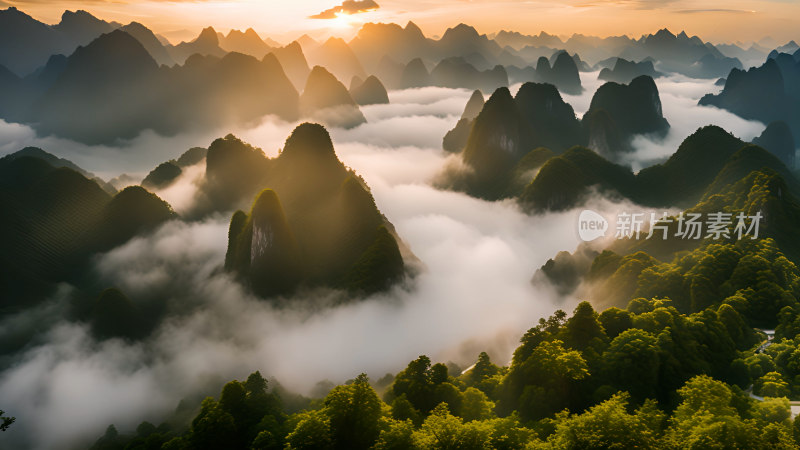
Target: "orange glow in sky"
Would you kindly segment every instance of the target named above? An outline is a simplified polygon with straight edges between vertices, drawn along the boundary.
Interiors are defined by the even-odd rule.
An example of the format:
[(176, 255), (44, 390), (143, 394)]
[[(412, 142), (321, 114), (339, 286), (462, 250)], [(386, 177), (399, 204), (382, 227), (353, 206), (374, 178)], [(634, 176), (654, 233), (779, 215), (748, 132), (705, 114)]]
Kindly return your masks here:
[(783, 44), (791, 39), (800, 40), (800, 1), (786, 0), (548, 0), (379, 0), (380, 9), (353, 15), (338, 13), (335, 19), (308, 19), (312, 15), (341, 4), (335, 0), (187, 0), (183, 1), (151, 0), (141, 2), (130, 0), (54, 1), (42, 2), (38, 0), (0, 0), (0, 6), (14, 6), (47, 23), (57, 23), (64, 10), (84, 9), (105, 20), (127, 23), (136, 20), (175, 41), (192, 38), (205, 26), (212, 25), (219, 31), (252, 27), (263, 36), (288, 41), (304, 33), (317, 37), (335, 35), (350, 39), (365, 22), (393, 22), (404, 24), (411, 19), (420, 26), (428, 36), (440, 35), (446, 28), (462, 22), (471, 24), (484, 34), (506, 29), (535, 35), (542, 31), (568, 37), (574, 33), (603, 36), (627, 34), (636, 37), (666, 27), (677, 33), (682, 30), (713, 42), (755, 41), (768, 36)]

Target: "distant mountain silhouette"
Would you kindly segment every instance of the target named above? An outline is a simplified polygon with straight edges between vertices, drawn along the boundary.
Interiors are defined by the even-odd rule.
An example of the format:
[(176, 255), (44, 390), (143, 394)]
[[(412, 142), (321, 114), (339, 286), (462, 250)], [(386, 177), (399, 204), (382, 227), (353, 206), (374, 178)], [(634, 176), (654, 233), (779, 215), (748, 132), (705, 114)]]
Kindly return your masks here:
[(439, 59), (450, 57), (466, 57), (473, 54), (480, 54), (491, 66), (497, 63), (496, 57), (504, 50), (495, 42), (491, 40), (485, 35), (480, 35), (475, 28), (466, 24), (462, 23), (454, 27), (448, 28), (442, 36), (440, 40), (435, 43), (435, 48), (438, 55)]
[(787, 43), (783, 45), (776, 48), (776, 50), (780, 53), (791, 53), (789, 54), (796, 52), (800, 50), (800, 45), (799, 45), (793, 40), (792, 40)]
[[(242, 124), (254, 121), (268, 114), (275, 115), (285, 120), (295, 120), (298, 116), (298, 107), (299, 96), (274, 55), (268, 54), (260, 61), (251, 56), (233, 52), (221, 58), (193, 56), (184, 66), (169, 72), (167, 82), (171, 90), (165, 94), (181, 107), (171, 111), (173, 120), (182, 121), (189, 119), (200, 126), (213, 126), (228, 123), (237, 123)], [(181, 128), (180, 121), (174, 128)]]
[(402, 88), (409, 88), (429, 86), (431, 82), (430, 75), (423, 61), (419, 58), (415, 58), (406, 65), (402, 72), (400, 84)]
[(559, 50), (554, 52), (549, 59), (550, 67), (554, 66), (557, 59), (560, 54), (565, 53), (572, 58), (576, 66), (580, 72), (588, 72), (593, 70), (585, 61), (583, 61), (577, 53), (571, 55), (565, 50)]
[[(441, 187), (464, 191), (471, 195), (492, 200), (520, 194), (530, 182), (534, 173), (550, 156), (562, 153), (575, 146), (590, 146), (612, 156), (616, 151), (630, 150), (630, 141), (635, 134), (649, 133), (662, 134), (668, 130), (669, 125), (662, 115), (657, 88), (651, 77), (640, 76), (628, 85), (607, 83), (595, 93), (590, 108), (581, 122), (577, 118), (572, 107), (564, 101), (554, 85), (543, 83), (524, 83), (514, 98), (503, 88), (497, 90), (474, 120), (461, 118), (455, 128), (447, 133), (443, 140), (443, 147), (446, 151), (457, 152), (463, 147), (462, 159), (469, 170), (446, 170), (437, 182)], [(553, 200), (554, 204), (571, 204), (582, 190), (583, 181), (577, 181), (570, 189), (573, 194), (565, 193), (561, 200)], [(574, 171), (575, 160), (568, 164), (562, 161), (554, 163), (556, 169)], [(582, 161), (602, 161), (603, 157), (592, 158), (584, 157), (585, 152), (572, 153)], [(543, 198), (547, 195), (558, 195), (549, 191), (541, 197), (536, 194), (529, 198)], [(609, 186), (618, 187), (613, 180), (608, 180)]]
[[(639, 39), (632, 39), (626, 36), (613, 36), (604, 38), (575, 34), (565, 41), (545, 33), (535, 36), (528, 36), (513, 32), (500, 32), (495, 37), (495, 41), (502, 46), (515, 50), (517, 54), (533, 64), (540, 56), (550, 57), (554, 49), (565, 50), (572, 55), (579, 55), (589, 61), (602, 61), (612, 58), (623, 58), (629, 61), (641, 61), (652, 57), (656, 69), (661, 71), (676, 72), (692, 77), (717, 78), (724, 75), (732, 68), (741, 66), (735, 55), (725, 55), (715, 46), (695, 36), (690, 37), (683, 32), (676, 35), (665, 28), (655, 33), (643, 36)], [(585, 71), (589, 68), (578, 58), (573, 56), (580, 71)], [(760, 54), (754, 53), (749, 56), (750, 61), (762, 59), (766, 52)], [(530, 79), (523, 79), (519, 81), (537, 81)], [(520, 68), (524, 66), (519, 64), (513, 64)], [(550, 60), (551, 67), (555, 62)], [(600, 69), (607, 67), (601, 64)]]
[(188, 42), (182, 42), (174, 46), (166, 48), (170, 55), (177, 63), (182, 64), (191, 56), (197, 54), (204, 56), (214, 56), (221, 57), (225, 55), (226, 51), (221, 48), (218, 36), (213, 27), (207, 27), (201, 32), (195, 40)]
[(86, 142), (112, 141), (117, 138), (133, 138), (138, 131), (147, 127), (147, 116), (155, 111), (150, 95), (142, 96), (152, 84), (158, 72), (158, 66), (146, 49), (132, 36), (122, 31), (117, 30), (100, 37), (85, 47), (80, 47), (68, 58), (66, 66), (61, 74), (45, 94), (34, 104), (31, 119), (37, 123), (36, 129), (45, 134), (54, 134)]
[(494, 36), (494, 41), (504, 47), (509, 46), (515, 49), (519, 50), (527, 46), (534, 47), (563, 47), (564, 43), (558, 36), (551, 35), (543, 31), (538, 35), (531, 36), (522, 34), (515, 31), (502, 30)]
[(348, 127), (356, 126), (366, 121), (357, 104), (346, 88), (336, 77), (321, 66), (315, 66), (310, 73), (304, 90), (300, 98), (300, 104), (301, 114), (329, 125)]
[(638, 46), (630, 49), (619, 56), (629, 59), (642, 59), (646, 57), (652, 57), (658, 61), (663, 70), (681, 73), (690, 76), (706, 78), (716, 78), (722, 76), (735, 66), (741, 67), (741, 63), (734, 58), (727, 58), (713, 45), (705, 43), (696, 36), (690, 37), (683, 31), (676, 36), (667, 29), (663, 29), (655, 33), (643, 37)]
[(405, 64), (414, 58), (423, 57), (427, 58), (431, 55), (432, 41), (426, 38), (418, 27), (411, 21), (404, 28), (396, 24), (370, 23), (364, 24), (355, 37), (350, 41), (349, 45), (367, 70), (378, 74), (383, 81), (386, 75), (378, 70), (384, 57), (389, 57), (399, 64)]
[(773, 59), (780, 69), (784, 82), (784, 90), (787, 95), (795, 99), (800, 98), (800, 64), (795, 57), (786, 53), (778, 53)]
[(67, 59), (52, 58), (41, 72), (22, 82), (22, 87), (9, 92), (0, 87), (0, 98), (11, 99), (0, 111), (6, 119), (32, 124), (40, 134), (53, 134), (88, 143), (107, 143), (134, 137), (147, 128), (162, 134), (171, 134), (193, 127), (221, 126), (227, 123), (244, 123), (256, 120), (268, 114), (274, 114), (288, 120), (297, 119), (299, 97), (274, 55), (268, 55), (261, 61), (246, 55), (231, 53), (222, 58), (194, 55), (182, 66), (159, 69), (153, 58), (137, 39), (121, 30), (115, 30), (78, 49)]
[(622, 58), (617, 58), (612, 69), (608, 68), (603, 68), (597, 78), (606, 81), (612, 81), (623, 84), (629, 83), (635, 78), (641, 75), (647, 75), (653, 78), (657, 78), (662, 75), (655, 70), (652, 61), (648, 61), (634, 62), (626, 60)]
[(304, 53), (307, 53), (315, 49), (321, 45), (321, 44), (307, 34), (305, 34), (296, 40), (302, 47)]
[(431, 84), (435, 86), (455, 88), (478, 89), (492, 91), (499, 87), (508, 85), (508, 77), (504, 68), (499, 65), (490, 70), (481, 72), (461, 57), (450, 57), (439, 62), (430, 74)]
[(551, 68), (548, 58), (542, 57), (538, 59), (536, 69), (536, 81), (543, 83), (548, 83), (554, 85), (561, 91), (568, 94), (580, 94), (583, 90), (580, 80), (578, 68), (572, 57), (567, 52), (560, 52), (556, 57), (555, 62)]
[(350, 92), (354, 100), (360, 105), (383, 104), (389, 104), (389, 98), (386, 89), (379, 79), (373, 75), (370, 75), (367, 79), (353, 87), (351, 87)]
[(741, 69), (743, 65), (737, 58), (721, 57), (716, 56), (709, 53), (705, 55), (694, 63), (685, 73), (698, 78), (715, 78), (726, 75), (733, 68)]
[[(56, 54), (70, 54), (80, 43), (71, 36), (55, 28), (38, 21), (14, 7), (0, 11), (0, 63), (18, 76), (23, 76), (27, 75), (46, 63), (50, 56)], [(64, 29), (71, 29), (69, 25)], [(73, 16), (65, 14), (68, 18)]]
[(236, 52), (250, 55), (260, 59), (273, 49), (251, 28), (249, 28), (244, 32), (237, 30), (230, 30), (227, 36), (220, 37), (222, 33), (218, 33), (219, 46), (226, 51), (231, 52)]
[(311, 70), (304, 55), (302, 47), (296, 40), (282, 48), (273, 48), (272, 52), (277, 58), (292, 83), (298, 91), (302, 90), (305, 85), (309, 74)]
[(405, 67), (405, 66), (387, 55), (385, 55), (379, 62), (377, 68), (373, 71), (388, 89), (397, 89), (402, 87), (401, 81)]
[(733, 44), (716, 44), (715, 47), (725, 56), (735, 58), (741, 61), (744, 66), (748, 67), (754, 65), (759, 64), (765, 60), (770, 49), (763, 47), (756, 43), (751, 44), (747, 49), (743, 44), (737, 43)]
[(166, 49), (161, 43), (153, 32), (143, 25), (137, 22), (133, 22), (120, 28), (120, 30), (124, 31), (138, 40), (146, 49), (159, 65), (165, 65), (170, 66), (176, 63)]
[(359, 87), (364, 83), (363, 79), (357, 76), (353, 76), (351, 79), (350, 84), (348, 89), (351, 93), (351, 96), (354, 90)]
[[(262, 158), (262, 166), (267, 168), (250, 188), (264, 189), (257, 197), (249, 214), (239, 211), (232, 218), (225, 267), (240, 277), (260, 296), (267, 297), (291, 291), (301, 284), (332, 287), (367, 293), (386, 289), (401, 278), (405, 270), (402, 256), (391, 226), (379, 212), (364, 182), (338, 160), (327, 132), (319, 125), (306, 123), (297, 127), (287, 141), (279, 156), (273, 159)], [(234, 138), (227, 137), (228, 147), (247, 146)]]
[(630, 140), (634, 134), (666, 134), (669, 125), (663, 114), (657, 86), (651, 77), (643, 75), (636, 78), (627, 85), (610, 82), (604, 84), (594, 94), (589, 109), (585, 115), (582, 122), (590, 147), (602, 154), (610, 155), (616, 152), (630, 150)]
[(306, 52), (310, 64), (324, 67), (340, 80), (350, 80), (353, 76), (357, 76), (363, 79), (366, 78), (366, 72), (355, 54), (343, 39), (331, 37), (324, 44), (310, 51)]
[(536, 70), (533, 66), (528, 66), (522, 67), (513, 65), (511, 66), (506, 66), (506, 70), (509, 78), (509, 82), (513, 85), (513, 84), (529, 82), (538, 80)]
[[(583, 61), (578, 53), (571, 54), (571, 56), (579, 70), (579, 72), (589, 72), (593, 71), (592, 67), (585, 61)], [(555, 59), (559, 53), (555, 53), (550, 59)]]
[(787, 55), (779, 58), (769, 58), (761, 67), (753, 67), (746, 71), (734, 69), (729, 73), (723, 90), (718, 94), (707, 94), (699, 100), (699, 105), (711, 105), (728, 110), (746, 119), (757, 120), (766, 123), (781, 121), (786, 123), (794, 136), (800, 136), (800, 79), (800, 62), (791, 63), (792, 57)]
[(102, 34), (108, 33), (119, 27), (119, 24), (111, 24), (95, 17), (86, 11), (82, 10), (75, 11), (65, 11), (62, 16), (60, 23), (52, 27), (73, 42), (80, 46), (87, 44)]

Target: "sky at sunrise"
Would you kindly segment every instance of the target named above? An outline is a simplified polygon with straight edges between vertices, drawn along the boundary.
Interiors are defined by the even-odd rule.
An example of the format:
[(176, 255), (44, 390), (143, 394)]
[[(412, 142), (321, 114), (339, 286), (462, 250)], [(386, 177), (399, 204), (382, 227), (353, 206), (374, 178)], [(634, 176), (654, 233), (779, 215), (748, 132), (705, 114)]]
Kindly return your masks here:
[(263, 36), (289, 42), (303, 32), (319, 38), (335, 35), (350, 39), (365, 22), (392, 22), (404, 24), (411, 19), (420, 26), (428, 36), (438, 36), (447, 28), (461, 22), (472, 24), (482, 33), (491, 33), (504, 29), (536, 34), (541, 31), (568, 37), (574, 33), (603, 36), (627, 34), (636, 37), (666, 27), (677, 33), (680, 29), (713, 42), (748, 42), (770, 37), (780, 44), (800, 37), (800, 2), (793, 0), (561, 0), (553, 1), (519, 0), (496, 1), (484, 0), (377, 0), (345, 1), (350, 4), (379, 5), (360, 12), (348, 10), (334, 0), (252, 0), (164, 1), (94, 0), (88, 1), (0, 0), (0, 7), (14, 6), (47, 23), (57, 23), (64, 10), (84, 9), (105, 20), (122, 22), (139, 21), (175, 42), (193, 37), (205, 26), (212, 25), (219, 31), (252, 27)]

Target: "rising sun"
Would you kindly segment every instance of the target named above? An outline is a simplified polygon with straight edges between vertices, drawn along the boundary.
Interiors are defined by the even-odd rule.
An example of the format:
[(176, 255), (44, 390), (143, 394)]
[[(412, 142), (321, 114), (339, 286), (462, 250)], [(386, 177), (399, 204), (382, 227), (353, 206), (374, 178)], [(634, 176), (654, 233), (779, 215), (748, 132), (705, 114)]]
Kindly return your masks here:
[(350, 28), (354, 22), (354, 18), (350, 14), (342, 12), (335, 13), (335, 18), (329, 20), (329, 27), (336, 29), (343, 29)]

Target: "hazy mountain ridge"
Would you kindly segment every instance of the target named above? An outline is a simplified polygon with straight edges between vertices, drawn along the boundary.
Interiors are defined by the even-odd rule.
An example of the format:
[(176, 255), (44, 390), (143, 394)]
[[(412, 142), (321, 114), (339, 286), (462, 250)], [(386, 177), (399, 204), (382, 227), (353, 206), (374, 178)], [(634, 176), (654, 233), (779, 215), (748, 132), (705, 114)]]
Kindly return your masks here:
[[(461, 119), (453, 130), (446, 135), (443, 143), (448, 151), (457, 152), (462, 148), (461, 158), (470, 170), (443, 174), (441, 182), (443, 186), (466, 192), (479, 198), (495, 199), (520, 195), (518, 186), (528, 184), (530, 179), (517, 179), (509, 175), (531, 176), (529, 170), (519, 170), (514, 167), (530, 152), (542, 146), (560, 154), (574, 146), (587, 146), (599, 153), (610, 157), (631, 150), (631, 139), (638, 134), (665, 135), (670, 125), (663, 116), (658, 90), (651, 77), (639, 76), (627, 85), (610, 82), (603, 85), (595, 92), (589, 110), (579, 121), (571, 106), (563, 100), (555, 86), (545, 83), (524, 83), (512, 100), (508, 88), (500, 88), (492, 95), (474, 121)], [(569, 176), (561, 175), (561, 179), (572, 180)], [(571, 60), (564, 52), (564, 58)]]
[(68, 161), (57, 158), (39, 149), (25, 149), (0, 159), (0, 194), (7, 219), (3, 223), (4, 235), (13, 235), (14, 239), (3, 240), (2, 264), (3, 268), (3, 291), (9, 293), (9, 303), (4, 303), (3, 307), (12, 311), (16, 308), (29, 307), (37, 302), (60, 282), (83, 283), (87, 274), (89, 259), (94, 253), (106, 251), (123, 243), (137, 234), (175, 217), (169, 205), (141, 188), (128, 188), (113, 195), (103, 190), (97, 182), (86, 178), (83, 170)]
[(800, 136), (800, 62), (791, 55), (784, 53), (771, 55), (760, 67), (752, 67), (746, 71), (734, 69), (728, 74), (723, 90), (718, 94), (708, 94), (700, 99), (699, 104), (716, 106), (730, 111), (744, 118), (758, 120), (766, 124), (778, 121), (786, 122), (794, 137)]
[(141, 43), (123, 31), (117, 30), (100, 37), (85, 47), (81, 47), (67, 59), (50, 85), (37, 85), (35, 80), (24, 80), (17, 83), (23, 85), (22, 96), (18, 87), (11, 86), (0, 90), (0, 97), (11, 100), (2, 112), (7, 120), (32, 123), (41, 134), (55, 134), (88, 143), (112, 142), (121, 139), (131, 139), (147, 128), (169, 136), (188, 127), (218, 126), (256, 120), (269, 113), (291, 121), (297, 117), (299, 97), (276, 58), (268, 54), (260, 61), (251, 56), (231, 52), (222, 58), (196, 55), (189, 58), (183, 66), (159, 67)]

